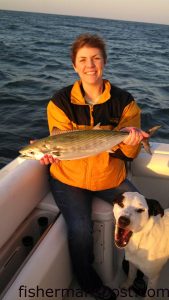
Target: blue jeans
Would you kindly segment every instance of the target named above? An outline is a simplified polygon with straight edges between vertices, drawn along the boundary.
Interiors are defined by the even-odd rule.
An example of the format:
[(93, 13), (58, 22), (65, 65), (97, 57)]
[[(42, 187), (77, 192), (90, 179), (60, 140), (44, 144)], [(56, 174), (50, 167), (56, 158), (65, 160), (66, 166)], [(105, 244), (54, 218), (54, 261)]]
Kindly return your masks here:
[(70, 254), (72, 262), (74, 273), (82, 289), (87, 292), (90, 292), (95, 289), (99, 288), (103, 284), (100, 278), (94, 269), (92, 265), (94, 260), (93, 247), (93, 226), (91, 218), (92, 204), (92, 200), (94, 196), (96, 196), (112, 204), (116, 196), (121, 193), (129, 191), (138, 191), (127, 179), (121, 184), (117, 188), (98, 191), (91, 191), (67, 185), (55, 179), (50, 178), (50, 184), (53, 195), (57, 205), (59, 208), (64, 218), (67, 225), (68, 233), (68, 239)]

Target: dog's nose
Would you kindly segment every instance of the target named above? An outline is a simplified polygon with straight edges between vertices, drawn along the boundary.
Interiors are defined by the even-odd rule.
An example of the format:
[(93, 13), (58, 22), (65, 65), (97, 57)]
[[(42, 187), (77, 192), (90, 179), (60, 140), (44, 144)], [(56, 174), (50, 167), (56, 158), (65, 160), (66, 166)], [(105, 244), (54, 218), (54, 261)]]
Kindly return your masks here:
[(119, 226), (124, 227), (128, 226), (130, 223), (130, 222), (129, 218), (125, 216), (121, 216), (118, 221)]

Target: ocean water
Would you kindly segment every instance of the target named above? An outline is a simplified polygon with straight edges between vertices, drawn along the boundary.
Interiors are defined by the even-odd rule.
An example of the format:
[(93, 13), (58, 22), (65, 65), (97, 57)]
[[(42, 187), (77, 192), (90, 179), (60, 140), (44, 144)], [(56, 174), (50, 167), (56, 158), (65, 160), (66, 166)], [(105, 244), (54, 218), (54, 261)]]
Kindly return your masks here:
[(60, 88), (72, 83), (77, 77), (73, 70), (69, 56), (70, 46), (75, 37), (82, 33), (89, 32), (101, 35), (107, 43), (108, 61), (105, 71), (104, 77), (108, 79), (114, 84), (131, 92), (142, 110), (142, 128), (145, 130), (157, 124), (163, 125), (159, 131), (151, 140), (155, 141), (169, 143), (169, 26), (163, 25), (134, 22), (66, 16), (32, 13), (5, 11), (0, 10), (0, 138), (0, 168), (18, 156), (18, 150), (32, 139), (40, 138), (48, 135), (46, 112), (46, 106), (52, 94)]

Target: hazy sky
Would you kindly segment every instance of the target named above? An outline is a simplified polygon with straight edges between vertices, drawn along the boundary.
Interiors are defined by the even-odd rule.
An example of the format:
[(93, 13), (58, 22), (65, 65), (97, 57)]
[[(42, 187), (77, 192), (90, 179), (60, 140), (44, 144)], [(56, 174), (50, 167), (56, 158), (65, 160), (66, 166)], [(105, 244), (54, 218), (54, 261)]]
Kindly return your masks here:
[(137, 21), (149, 22), (154, 23), (169, 24), (169, 0), (0, 0), (0, 9), (17, 10), (39, 12), (43, 12), (60, 14), (84, 16), (115, 19)]

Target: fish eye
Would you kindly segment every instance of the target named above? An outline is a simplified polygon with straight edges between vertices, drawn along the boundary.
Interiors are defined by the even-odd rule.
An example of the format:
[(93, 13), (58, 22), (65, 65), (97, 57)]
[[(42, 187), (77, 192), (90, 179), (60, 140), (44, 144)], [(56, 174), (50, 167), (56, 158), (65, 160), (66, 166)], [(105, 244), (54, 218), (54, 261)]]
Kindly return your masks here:
[(146, 210), (139, 208), (141, 209), (136, 209), (137, 214), (138, 213), (141, 213), (145, 211)]

